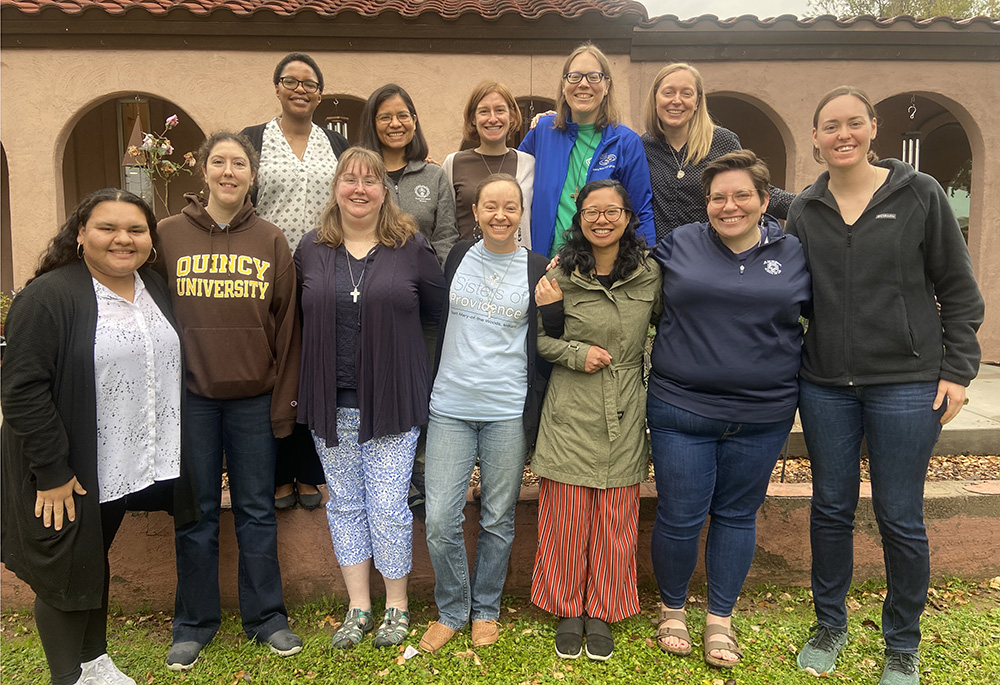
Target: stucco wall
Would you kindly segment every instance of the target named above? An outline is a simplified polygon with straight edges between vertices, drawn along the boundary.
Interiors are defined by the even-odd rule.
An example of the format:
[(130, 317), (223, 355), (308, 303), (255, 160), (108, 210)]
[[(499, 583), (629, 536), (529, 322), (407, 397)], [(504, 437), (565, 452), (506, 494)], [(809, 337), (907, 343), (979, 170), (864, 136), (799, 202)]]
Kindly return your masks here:
[[(63, 217), (62, 161), (67, 139), (82, 115), (100, 101), (141, 92), (171, 101), (185, 110), (203, 131), (241, 127), (266, 120), (279, 111), (269, 76), (282, 52), (135, 51), (131, 52), (7, 49), (2, 56), (0, 138), (8, 158), (14, 282), (21, 285), (34, 267), (37, 257)], [(1000, 303), (1000, 193), (986, 191), (1000, 187), (1000, 158), (987, 159), (985, 151), (1000, 149), (1000, 109), (995, 106), (995, 93), (1000, 91), (1000, 71), (990, 62), (717, 62), (700, 65), (710, 93), (742, 94), (771, 117), (786, 144), (786, 187), (800, 190), (822, 170), (811, 158), (811, 118), (814, 105), (826, 90), (846, 82), (865, 88), (876, 101), (902, 93), (918, 93), (947, 106), (965, 128), (974, 156), (969, 245), (976, 273), (987, 300), (987, 319), (980, 334), (985, 360), (1000, 360), (1000, 318), (990, 314)], [(470, 89), (483, 78), (504, 81), (517, 96), (535, 95), (554, 97), (563, 58), (550, 56), (339, 53), (314, 53), (326, 77), (328, 91), (364, 98), (375, 88), (391, 80), (404, 86), (413, 96), (433, 156), (439, 160), (454, 150), (461, 130), (460, 111)], [(615, 80), (627, 124), (640, 126), (644, 95), (662, 63), (631, 63), (627, 55), (612, 57)]]

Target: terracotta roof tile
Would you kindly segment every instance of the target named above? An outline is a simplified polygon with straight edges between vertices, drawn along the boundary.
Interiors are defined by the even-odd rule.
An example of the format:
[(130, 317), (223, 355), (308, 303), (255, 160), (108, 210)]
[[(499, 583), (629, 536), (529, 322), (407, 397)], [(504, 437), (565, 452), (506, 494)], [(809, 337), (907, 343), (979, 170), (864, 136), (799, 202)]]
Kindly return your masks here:
[(687, 19), (681, 19), (673, 13), (652, 18), (643, 24), (643, 28), (649, 28), (664, 24), (672, 24), (680, 28), (692, 28), (700, 24), (714, 24), (721, 28), (746, 28), (748, 24), (764, 28), (793, 25), (803, 28), (814, 27), (820, 25), (833, 25), (840, 28), (861, 28), (867, 26), (882, 28), (908, 24), (916, 28), (945, 27), (963, 28), (974, 25), (1000, 28), (1000, 18), (980, 17), (961, 19), (956, 19), (949, 17), (938, 17), (919, 19), (909, 16), (884, 17), (880, 18), (869, 15), (863, 15), (852, 17), (837, 17), (833, 15), (825, 15), (799, 18), (795, 15), (787, 14), (776, 17), (759, 18), (754, 15), (744, 15), (726, 18), (720, 18), (713, 14), (707, 14)]
[(648, 16), (644, 6), (632, 0), (0, 0), (0, 7), (14, 7), (26, 14), (36, 14), (53, 7), (73, 16), (95, 8), (116, 16), (133, 9), (141, 9), (155, 15), (164, 15), (174, 10), (183, 9), (195, 15), (206, 15), (216, 10), (227, 10), (237, 15), (248, 15), (258, 12), (270, 12), (283, 17), (311, 11), (321, 16), (330, 17), (343, 13), (354, 13), (363, 17), (374, 18), (381, 14), (397, 14), (411, 19), (427, 13), (436, 14), (446, 19), (455, 19), (466, 14), (476, 14), (488, 19), (494, 19), (507, 14), (516, 14), (530, 20), (553, 14), (570, 20), (595, 11), (608, 19), (616, 19), (631, 14), (644, 21)]

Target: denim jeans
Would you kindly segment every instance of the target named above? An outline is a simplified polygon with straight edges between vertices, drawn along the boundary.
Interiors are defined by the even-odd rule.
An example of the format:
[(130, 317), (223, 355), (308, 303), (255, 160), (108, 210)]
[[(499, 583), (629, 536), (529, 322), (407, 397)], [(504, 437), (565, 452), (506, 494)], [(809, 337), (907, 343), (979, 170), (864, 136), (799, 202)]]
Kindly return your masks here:
[(270, 422), (271, 395), (227, 400), (211, 399), (187, 393), (186, 428), (191, 451), (190, 463), (197, 483), (201, 513), (201, 520), (175, 530), (178, 584), (176, 592), (173, 636), (174, 642), (191, 641), (207, 644), (218, 630), (220, 623), (219, 558), (219, 530), (223, 457), (225, 453), (239, 555), (238, 572), (238, 593), (243, 628), (249, 637), (263, 639), (288, 626), (277, 553), (277, 528), (274, 506), (275, 441)]
[(793, 422), (793, 418), (771, 423), (738, 423), (706, 418), (664, 402), (650, 392), (647, 401), (647, 412), (658, 497), (657, 514), (653, 529), (651, 546), (653, 565), (663, 603), (669, 608), (678, 609), (684, 606), (691, 577), (697, 562), (700, 533), (709, 514), (711, 518), (707, 540), (705, 564), (708, 581), (708, 611), (718, 616), (730, 616), (753, 560), (756, 543), (756, 515), (765, 498), (770, 476)]
[[(469, 620), (496, 620), (499, 616), (501, 598), (514, 536), (515, 507), (519, 495), (528, 445), (521, 418), (486, 422), (451, 419), (432, 413), (429, 419), (425, 469), (427, 542), (435, 574), (435, 600), (439, 613), (439, 622), (453, 630), (461, 630)], [(480, 524), (473, 574), (470, 581), (463, 530), (464, 510), (470, 478), (478, 457), (482, 486)]]
[(873, 506), (882, 540), (888, 590), (883, 606), (882, 627), (887, 649), (900, 652), (916, 653), (920, 640), (919, 620), (925, 604), (929, 580), (929, 549), (923, 518), (923, 489), (929, 458), (941, 431), (940, 418), (946, 407), (931, 409), (937, 390), (937, 382), (927, 382), (846, 387), (827, 387), (800, 380), (800, 413), (812, 470), (813, 484), (810, 530), (812, 553), (812, 586), (818, 622), (829, 628), (844, 629), (848, 626), (845, 599), (852, 579), (854, 517), (859, 498), (861, 438), (867, 439)]

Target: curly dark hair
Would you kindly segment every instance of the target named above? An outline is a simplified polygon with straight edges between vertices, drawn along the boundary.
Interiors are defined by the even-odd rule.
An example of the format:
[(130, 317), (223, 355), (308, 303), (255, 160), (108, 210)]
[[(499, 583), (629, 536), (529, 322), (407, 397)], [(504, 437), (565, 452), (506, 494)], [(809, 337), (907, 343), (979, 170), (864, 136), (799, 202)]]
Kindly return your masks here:
[(421, 128), (421, 124), (411, 97), (400, 85), (390, 83), (381, 87), (372, 93), (366, 102), (361, 113), (358, 145), (382, 154), (381, 143), (377, 134), (375, 118), (381, 105), (390, 98), (398, 95), (404, 102), (413, 119), (414, 125), (414, 136), (405, 149), (404, 154), (406, 161), (422, 161), (427, 157), (429, 149)]
[(566, 241), (559, 251), (560, 266), (566, 275), (570, 275), (577, 268), (581, 274), (593, 277), (596, 265), (590, 242), (584, 236), (580, 222), (582, 209), (587, 198), (594, 191), (605, 188), (613, 188), (622, 200), (622, 207), (629, 212), (629, 221), (619, 241), (619, 251), (610, 275), (613, 282), (620, 280), (628, 276), (641, 266), (649, 268), (645, 262), (646, 248), (645, 239), (637, 232), (640, 222), (632, 206), (626, 190), (619, 181), (612, 179), (603, 179), (588, 182), (579, 193), (576, 200), (577, 210), (573, 217), (571, 226), (566, 233)]
[(68, 217), (39, 259), (39, 265), (33, 277), (28, 282), (48, 272), (66, 265), (78, 259), (77, 248), (77, 239), (80, 227), (86, 225), (95, 208), (103, 202), (122, 202), (136, 205), (145, 216), (154, 248), (158, 246), (158, 239), (156, 231), (157, 220), (149, 205), (139, 196), (124, 190), (113, 188), (106, 188), (94, 192), (87, 196)]

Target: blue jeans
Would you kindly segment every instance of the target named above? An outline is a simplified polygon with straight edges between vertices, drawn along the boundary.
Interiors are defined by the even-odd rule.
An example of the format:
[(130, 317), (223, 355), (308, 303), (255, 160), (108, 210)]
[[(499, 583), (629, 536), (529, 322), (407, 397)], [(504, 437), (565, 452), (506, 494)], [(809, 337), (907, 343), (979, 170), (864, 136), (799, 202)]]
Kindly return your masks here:
[(270, 422), (271, 394), (242, 399), (215, 400), (188, 393), (185, 418), (188, 443), (191, 449), (190, 462), (198, 488), (201, 520), (175, 530), (175, 541), (178, 579), (173, 626), (173, 642), (192, 641), (207, 644), (218, 630), (220, 622), (219, 561), (219, 529), (223, 456), (225, 452), (239, 554), (238, 573), (239, 601), (243, 628), (250, 638), (267, 639), (275, 632), (288, 627), (277, 554), (277, 528), (274, 506), (275, 441)]
[(886, 647), (892, 651), (916, 653), (920, 640), (919, 620), (925, 604), (929, 580), (929, 547), (923, 520), (923, 489), (929, 458), (941, 431), (940, 418), (946, 406), (935, 411), (931, 408), (937, 391), (937, 382), (927, 382), (849, 387), (827, 387), (800, 380), (800, 413), (813, 476), (810, 532), (812, 551), (812, 586), (818, 622), (828, 628), (847, 629), (845, 599), (852, 579), (854, 517), (859, 498), (861, 438), (867, 439), (873, 506), (882, 540), (888, 590), (883, 606), (882, 625)]
[(647, 400), (647, 412), (658, 497), (657, 515), (652, 534), (652, 560), (662, 602), (669, 608), (678, 609), (684, 606), (691, 577), (697, 562), (699, 538), (707, 517), (711, 515), (707, 540), (705, 564), (708, 581), (708, 609), (711, 614), (725, 617), (731, 614), (752, 562), (756, 544), (756, 515), (765, 498), (770, 476), (793, 422), (792, 418), (774, 423), (735, 423), (702, 417), (664, 402), (650, 393)]
[[(453, 630), (461, 630), (469, 620), (496, 620), (499, 616), (501, 598), (514, 536), (515, 509), (520, 489), (528, 446), (521, 418), (488, 422), (456, 420), (431, 413), (428, 428), (425, 477), (427, 542), (435, 574), (435, 600), (439, 613), (439, 622)], [(464, 510), (470, 478), (478, 457), (482, 492), (481, 499), (480, 528), (471, 583), (463, 532)]]

